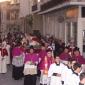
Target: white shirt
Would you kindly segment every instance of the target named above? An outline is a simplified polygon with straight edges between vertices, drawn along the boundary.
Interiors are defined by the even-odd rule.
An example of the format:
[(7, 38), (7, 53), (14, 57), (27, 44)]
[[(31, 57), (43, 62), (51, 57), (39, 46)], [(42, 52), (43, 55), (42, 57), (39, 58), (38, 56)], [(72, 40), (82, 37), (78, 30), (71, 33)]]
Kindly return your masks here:
[[(52, 64), (51, 65), (48, 72), (48, 77), (51, 78), (50, 85), (62, 85), (62, 83), (61, 82), (63, 77), (65, 65), (61, 63), (59, 64), (61, 65), (57, 65), (54, 63)], [(61, 77), (55, 76), (53, 76), (53, 73), (56, 73), (61, 75)]]
[(68, 81), (66, 85), (79, 85), (80, 79), (79, 80), (79, 75), (78, 75), (74, 73), (72, 73), (72, 74), (68, 76)]
[(64, 75), (64, 79), (63, 82), (64, 80), (64, 85), (69, 85), (67, 84), (69, 80), (68, 81), (70, 75), (71, 76), (73, 73), (72, 69), (69, 69), (67, 66), (65, 70), (66, 70), (66, 71)]

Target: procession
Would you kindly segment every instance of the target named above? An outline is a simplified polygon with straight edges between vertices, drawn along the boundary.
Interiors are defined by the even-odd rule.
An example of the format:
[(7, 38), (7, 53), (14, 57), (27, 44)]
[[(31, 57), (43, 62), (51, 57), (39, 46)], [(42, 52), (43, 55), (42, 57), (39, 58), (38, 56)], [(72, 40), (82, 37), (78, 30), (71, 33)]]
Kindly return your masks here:
[[(27, 35), (26, 34), (22, 35), (22, 33), (19, 37), (19, 34), (16, 33), (16, 37), (13, 35), (12, 35), (9, 33), (5, 39), (0, 39), (0, 73), (2, 74), (6, 74), (8, 70), (9, 71), (8, 67), (11, 66), (12, 71), (12, 75), (11, 77), (15, 80), (19, 80), (23, 78), (24, 84), (25, 85), (36, 85), (37, 78), (39, 78), (39, 84), (41, 85), (84, 85), (85, 83), (85, 59), (81, 54), (78, 47), (77, 48), (75, 44), (72, 39), (67, 46), (62, 40), (59, 40), (52, 36), (48, 36), (48, 35), (44, 37), (44, 36), (39, 37), (35, 35), (31, 34)], [(83, 74), (83, 79), (82, 77)], [(82, 83), (83, 81), (83, 84)]]

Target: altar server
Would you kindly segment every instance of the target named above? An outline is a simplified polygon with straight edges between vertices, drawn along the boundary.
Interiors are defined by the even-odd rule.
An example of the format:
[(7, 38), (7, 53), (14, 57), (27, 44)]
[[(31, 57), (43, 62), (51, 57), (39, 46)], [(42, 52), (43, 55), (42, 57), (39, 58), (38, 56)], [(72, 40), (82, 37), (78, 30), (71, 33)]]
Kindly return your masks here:
[(84, 72), (80, 74), (80, 80), (79, 85), (85, 85), (85, 72)]
[(6, 59), (8, 55), (6, 48), (4, 47), (5, 46), (0, 43), (1, 44), (0, 47), (0, 73), (6, 73), (7, 71), (7, 64)]
[(79, 75), (81, 71), (81, 64), (77, 63), (76, 62), (73, 66), (73, 71), (72, 75), (69, 75), (68, 80), (66, 81), (68, 81), (66, 85), (79, 85), (80, 79), (79, 80)]
[(55, 62), (52, 64), (51, 65), (48, 72), (48, 76), (50, 79), (50, 85), (62, 85), (63, 81), (64, 68), (65, 69), (66, 68), (65, 65), (60, 62), (59, 54), (56, 54), (55, 57)]

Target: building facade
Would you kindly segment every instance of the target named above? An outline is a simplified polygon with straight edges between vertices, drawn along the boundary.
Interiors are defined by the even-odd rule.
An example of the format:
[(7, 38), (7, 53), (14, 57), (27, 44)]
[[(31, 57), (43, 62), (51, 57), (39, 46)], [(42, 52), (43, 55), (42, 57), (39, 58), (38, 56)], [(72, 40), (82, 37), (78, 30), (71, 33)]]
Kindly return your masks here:
[[(84, 47), (85, 43), (85, 23), (84, 25), (85, 21), (85, 0), (40, 0), (40, 2), (36, 5), (39, 5), (34, 8), (36, 8), (34, 11), (33, 9), (33, 14), (34, 12), (38, 14), (41, 15), (42, 15), (43, 19), (43, 34), (45, 35), (47, 34), (54, 35), (56, 38), (61, 39), (64, 41), (66, 42), (64, 43), (68, 43), (70, 39), (74, 39), (74, 40), (76, 44), (80, 49), (81, 53), (83, 53), (83, 49), (85, 49)], [(41, 8), (38, 8), (38, 6), (39, 6)], [(37, 10), (39, 11), (35, 12), (37, 11), (35, 10)], [(39, 10), (38, 9), (41, 9)]]
[(1, 34), (4, 38), (5, 36), (5, 35), (8, 30), (6, 29), (7, 27), (7, 23), (9, 19), (10, 21), (9, 10), (9, 2), (7, 1), (5, 2), (1, 2), (0, 5), (0, 36)]
[[(19, 18), (19, 3), (14, 0), (9, 1), (11, 0), (7, 1), (0, 2), (0, 35), (4, 36), (2, 37), (4, 38), (7, 34), (8, 32), (12, 32), (16, 30), (17, 29), (19, 29), (19, 23), (18, 18), (19, 20), (18, 16)], [(12, 2), (11, 3), (11, 1), (12, 1)]]

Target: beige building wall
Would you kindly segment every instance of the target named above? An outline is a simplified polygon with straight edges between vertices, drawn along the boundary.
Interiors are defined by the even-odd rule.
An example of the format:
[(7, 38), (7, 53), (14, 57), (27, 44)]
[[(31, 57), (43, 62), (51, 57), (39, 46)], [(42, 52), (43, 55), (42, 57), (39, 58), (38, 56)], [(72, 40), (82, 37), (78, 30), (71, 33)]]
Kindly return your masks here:
[[(44, 35), (49, 34), (54, 36), (59, 39), (65, 40), (65, 24), (64, 17), (64, 13), (63, 12), (65, 11), (57, 11), (59, 12), (50, 13), (43, 15), (43, 33)], [(62, 14), (63, 14), (63, 15), (62, 16)], [(60, 20), (61, 19), (63, 20)]]
[(31, 8), (32, 4), (32, 0), (20, 0), (20, 13), (19, 17), (24, 17), (32, 13), (31, 9), (32, 7)]
[(42, 35), (43, 33), (43, 19), (42, 15), (34, 14), (33, 15), (33, 29), (31, 30), (39, 30)]
[(6, 35), (8, 31), (7, 28), (7, 13), (9, 5), (9, 2), (3, 2), (0, 4), (1, 6), (1, 28), (2, 36), (5, 37), (5, 33)]

